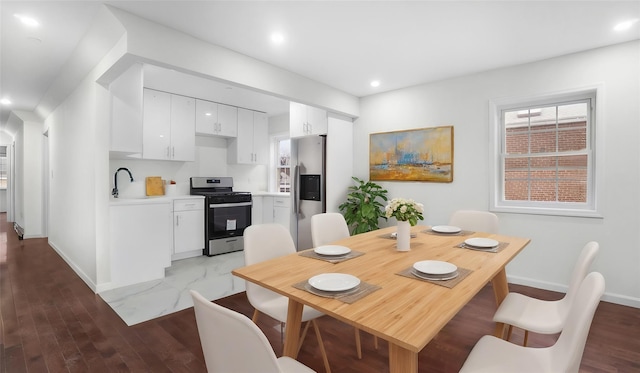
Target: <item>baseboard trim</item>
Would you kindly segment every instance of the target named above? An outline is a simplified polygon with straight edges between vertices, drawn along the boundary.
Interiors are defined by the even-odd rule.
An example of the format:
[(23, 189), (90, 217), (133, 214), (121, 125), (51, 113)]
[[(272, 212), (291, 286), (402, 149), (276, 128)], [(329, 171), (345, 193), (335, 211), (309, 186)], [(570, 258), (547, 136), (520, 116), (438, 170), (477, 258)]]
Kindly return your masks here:
[(97, 293), (97, 286), (86, 273), (84, 273), (80, 267), (79, 267), (69, 258), (60, 250), (58, 248), (56, 244), (49, 239), (48, 243), (58, 254), (85, 283), (94, 293)]
[[(563, 285), (521, 277), (508, 275), (507, 278), (508, 282), (514, 284), (527, 286), (557, 292), (566, 293), (568, 286)], [(601, 300), (608, 302), (631, 307), (636, 308), (640, 308), (640, 299), (624, 295), (607, 292), (605, 292)]]

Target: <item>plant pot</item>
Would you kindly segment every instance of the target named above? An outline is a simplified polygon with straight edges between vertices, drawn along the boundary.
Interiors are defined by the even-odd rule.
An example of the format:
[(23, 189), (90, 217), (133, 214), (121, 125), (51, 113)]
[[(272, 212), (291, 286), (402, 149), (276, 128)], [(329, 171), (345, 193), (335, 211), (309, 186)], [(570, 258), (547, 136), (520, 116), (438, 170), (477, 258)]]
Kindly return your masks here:
[(396, 243), (397, 251), (410, 251), (410, 244), (411, 226), (408, 221), (397, 221)]

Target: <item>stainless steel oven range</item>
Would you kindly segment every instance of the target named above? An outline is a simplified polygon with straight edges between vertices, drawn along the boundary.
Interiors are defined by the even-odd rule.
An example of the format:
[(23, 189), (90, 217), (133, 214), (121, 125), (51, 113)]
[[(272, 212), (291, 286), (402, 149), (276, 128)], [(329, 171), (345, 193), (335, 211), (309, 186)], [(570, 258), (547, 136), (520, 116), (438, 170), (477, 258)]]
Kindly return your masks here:
[(190, 182), (190, 195), (205, 195), (205, 247), (202, 254), (210, 256), (243, 250), (243, 233), (245, 228), (251, 225), (252, 197), (250, 192), (233, 192), (233, 179), (229, 177), (191, 177)]

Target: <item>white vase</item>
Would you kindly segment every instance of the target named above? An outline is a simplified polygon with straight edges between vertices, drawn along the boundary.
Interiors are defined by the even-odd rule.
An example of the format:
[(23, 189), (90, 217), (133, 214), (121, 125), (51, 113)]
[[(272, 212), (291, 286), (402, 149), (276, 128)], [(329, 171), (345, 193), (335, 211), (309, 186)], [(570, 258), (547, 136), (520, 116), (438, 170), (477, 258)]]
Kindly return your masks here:
[(397, 224), (396, 243), (397, 251), (410, 251), (410, 234), (411, 226), (408, 221), (398, 221)]

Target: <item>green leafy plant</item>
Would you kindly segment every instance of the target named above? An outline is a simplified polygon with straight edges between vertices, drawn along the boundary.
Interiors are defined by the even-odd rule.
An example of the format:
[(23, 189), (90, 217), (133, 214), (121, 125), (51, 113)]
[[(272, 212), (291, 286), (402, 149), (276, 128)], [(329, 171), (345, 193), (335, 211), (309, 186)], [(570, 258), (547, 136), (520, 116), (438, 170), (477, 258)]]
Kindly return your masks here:
[(387, 220), (383, 204), (380, 200), (387, 201), (387, 191), (377, 184), (370, 181), (365, 182), (356, 177), (351, 178), (357, 183), (349, 188), (350, 192), (347, 196), (347, 200), (339, 206), (340, 211), (342, 212), (348, 225), (353, 235), (378, 229), (378, 223), (381, 218)]

